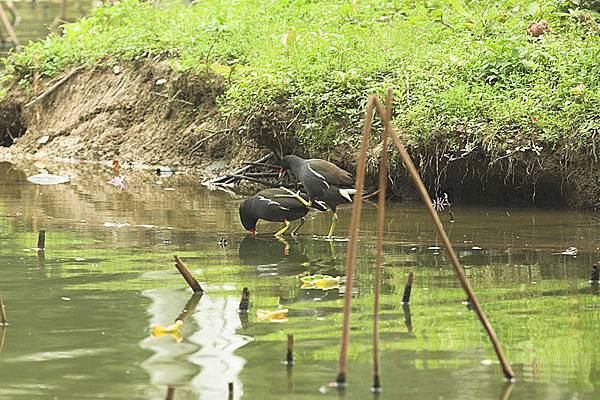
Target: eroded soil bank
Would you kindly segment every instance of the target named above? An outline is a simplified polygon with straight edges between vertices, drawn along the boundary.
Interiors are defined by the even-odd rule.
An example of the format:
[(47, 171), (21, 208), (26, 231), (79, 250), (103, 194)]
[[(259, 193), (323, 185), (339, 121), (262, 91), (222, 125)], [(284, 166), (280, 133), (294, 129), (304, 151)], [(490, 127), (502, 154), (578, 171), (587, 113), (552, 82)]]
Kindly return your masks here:
[[(281, 141), (270, 123), (257, 123), (241, 128), (242, 122), (223, 119), (219, 112), (218, 99), (228, 84), (220, 75), (199, 78), (195, 75), (178, 73), (159, 60), (146, 60), (135, 65), (67, 71), (64, 75), (48, 81), (36, 80), (26, 91), (15, 84), (0, 103), (0, 158), (58, 159), (67, 161), (90, 160), (103, 161), (117, 159), (124, 165), (163, 165), (194, 170), (210, 177), (238, 166), (245, 161), (251, 161), (270, 151), (294, 152), (307, 157), (325, 157), (353, 171), (356, 148), (347, 142), (317, 154), (307, 154), (289, 134)], [(583, 156), (568, 150), (568, 143), (561, 149), (545, 149), (538, 155), (516, 152), (502, 157), (488, 153), (482, 148), (463, 154), (448, 154), (447, 143), (459, 139), (462, 133), (456, 132), (457, 138), (440, 138), (428, 143), (409, 142), (409, 150), (422, 173), (432, 196), (448, 191), (453, 201), (562, 206), (595, 209), (600, 207), (600, 165), (598, 157)], [(401, 164), (396, 157), (391, 173), (392, 197), (398, 200), (415, 198), (415, 192), (407, 177)], [(380, 150), (375, 144), (370, 151), (369, 176), (373, 185), (377, 166), (376, 157)], [(286, 113), (286, 104), (281, 104), (282, 114)], [(596, 137), (592, 145), (600, 145)], [(290, 120), (290, 126), (299, 122)], [(64, 82), (55, 87), (65, 77)]]

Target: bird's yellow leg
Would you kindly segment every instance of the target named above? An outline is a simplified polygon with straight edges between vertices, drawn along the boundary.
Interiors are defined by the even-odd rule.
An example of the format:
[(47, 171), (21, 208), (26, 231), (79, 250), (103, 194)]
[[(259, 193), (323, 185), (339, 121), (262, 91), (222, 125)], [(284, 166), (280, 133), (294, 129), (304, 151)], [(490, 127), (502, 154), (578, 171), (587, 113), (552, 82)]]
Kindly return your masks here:
[(285, 220), (285, 226), (280, 230), (274, 234), (275, 237), (279, 237), (283, 235), (290, 227), (291, 225), (289, 221), (287, 220)]
[(334, 241), (328, 241), (331, 255), (331, 258), (334, 259), (336, 258), (334, 245), (333, 242)]
[(338, 217), (336, 212), (333, 212), (332, 220), (331, 223), (328, 235), (328, 238), (331, 238), (337, 224)]
[(281, 187), (281, 189), (286, 191), (287, 192), (294, 198), (295, 198), (306, 207), (312, 207), (312, 201), (308, 200), (310, 201), (305, 200), (301, 195), (300, 197), (299, 190), (297, 193), (287, 188), (283, 187)]
[(305, 223), (305, 219), (306, 218), (302, 217), (300, 223), (295, 227), (291, 233), (292, 236), (296, 236), (299, 230)]

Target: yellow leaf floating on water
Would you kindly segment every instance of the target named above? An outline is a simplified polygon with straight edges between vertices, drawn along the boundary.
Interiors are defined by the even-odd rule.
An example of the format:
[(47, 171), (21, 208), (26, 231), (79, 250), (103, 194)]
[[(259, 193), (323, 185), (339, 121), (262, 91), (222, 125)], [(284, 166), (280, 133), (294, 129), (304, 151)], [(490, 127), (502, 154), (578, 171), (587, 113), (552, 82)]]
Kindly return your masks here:
[(161, 337), (167, 335), (172, 335), (176, 342), (180, 342), (184, 339), (180, 331), (181, 326), (183, 326), (183, 321), (178, 320), (173, 324), (165, 327), (155, 324), (151, 324), (151, 333), (153, 337)]
[(301, 277), (300, 278), (303, 284), (302, 283), (301, 289), (318, 289), (327, 290), (339, 288), (340, 283), (341, 279), (340, 276), (334, 277), (327, 275), (322, 275), (318, 274), (316, 275)]
[(285, 322), (289, 319), (287, 317), (288, 309), (282, 309), (273, 311), (265, 310), (258, 309), (256, 312), (257, 320), (260, 321)]

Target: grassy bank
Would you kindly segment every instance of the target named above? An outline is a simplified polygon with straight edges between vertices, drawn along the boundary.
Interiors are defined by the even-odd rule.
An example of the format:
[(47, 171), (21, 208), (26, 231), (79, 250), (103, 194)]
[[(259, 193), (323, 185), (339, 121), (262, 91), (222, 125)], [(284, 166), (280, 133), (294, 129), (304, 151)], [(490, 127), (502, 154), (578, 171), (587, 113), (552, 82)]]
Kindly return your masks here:
[[(293, 137), (309, 154), (322, 154), (335, 148), (353, 148), (359, 136), (366, 94), (393, 86), (397, 95), (395, 122), (414, 146), (435, 142), (438, 154), (444, 162), (487, 155), (489, 163), (518, 155), (529, 159), (551, 151), (564, 160), (583, 155), (597, 161), (595, 145), (600, 127), (600, 5), (597, 1), (551, 0), (532, 1), (510, 0), (498, 4), (490, 1), (420, 1), (406, 0), (388, 1), (364, 0), (360, 1), (276, 0), (259, 2), (247, 0), (199, 1), (189, 6), (168, 2), (154, 4), (127, 0), (116, 6), (98, 9), (92, 16), (65, 27), (63, 37), (54, 36), (29, 46), (8, 60), (8, 72), (26, 86), (37, 72), (43, 77), (57, 75), (70, 65), (110, 64), (156, 56), (168, 59), (175, 70), (222, 75), (227, 85), (218, 102), (222, 117), (241, 134), (245, 132)], [(525, 32), (532, 21), (547, 20), (550, 30), (536, 37)]]

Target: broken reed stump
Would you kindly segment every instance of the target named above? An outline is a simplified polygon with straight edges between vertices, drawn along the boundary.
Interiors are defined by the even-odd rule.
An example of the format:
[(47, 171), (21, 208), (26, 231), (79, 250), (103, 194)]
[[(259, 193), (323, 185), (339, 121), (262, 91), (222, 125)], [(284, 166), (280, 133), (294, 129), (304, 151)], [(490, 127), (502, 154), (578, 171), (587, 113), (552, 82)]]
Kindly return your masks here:
[(228, 400), (233, 400), (234, 398), (234, 384), (233, 382), (229, 382), (228, 385)]
[(174, 257), (175, 261), (175, 265), (177, 269), (182, 276), (186, 281), (190, 287), (194, 292), (198, 292), (203, 293), (204, 291), (198, 282), (193, 276), (189, 270), (182, 261), (176, 254)]
[(167, 392), (166, 395), (165, 400), (172, 400), (174, 399), (175, 389), (174, 387), (170, 386), (167, 388)]
[(288, 334), (287, 337), (287, 344), (286, 361), (287, 365), (293, 365), (294, 362), (293, 357), (294, 338), (294, 334)]
[(248, 312), (249, 308), (250, 292), (248, 288), (244, 286), (242, 293), (241, 301), (240, 301), (238, 310), (245, 313)]
[(0, 296), (0, 326), (3, 326), (8, 325), (8, 321), (6, 316), (5, 307), (4, 303), (3, 302), (1, 294)]
[(40, 230), (38, 234), (38, 236), (37, 247), (38, 251), (43, 251), (45, 248), (45, 230)]
[(402, 300), (402, 304), (408, 305), (410, 303), (410, 299), (413, 281), (413, 273), (412, 270), (409, 274), (407, 282), (405, 286)]

